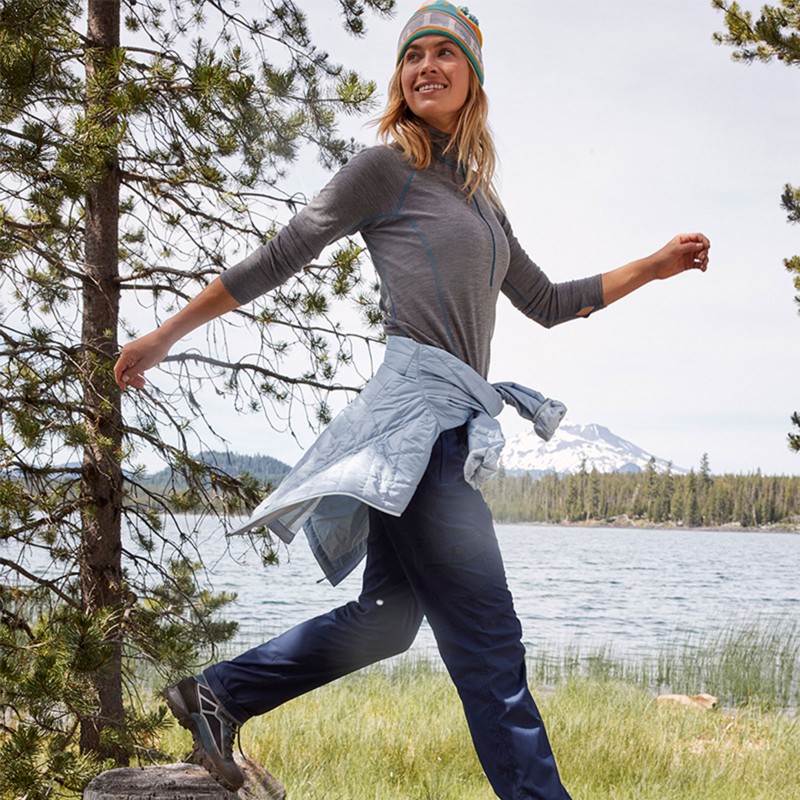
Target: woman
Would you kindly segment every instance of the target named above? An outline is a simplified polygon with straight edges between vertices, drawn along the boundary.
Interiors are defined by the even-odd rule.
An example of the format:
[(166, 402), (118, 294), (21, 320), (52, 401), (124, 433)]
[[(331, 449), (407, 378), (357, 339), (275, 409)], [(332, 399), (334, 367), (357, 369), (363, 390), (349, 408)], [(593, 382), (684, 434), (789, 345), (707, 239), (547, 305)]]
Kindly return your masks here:
[(143, 372), (163, 359), (173, 344), (191, 330), (281, 284), (335, 239), (357, 230), (363, 235), (380, 278), (383, 325), (389, 337), (385, 363), (363, 393), (331, 426), (247, 525), (266, 524), (288, 541), (303, 524), (322, 567), (335, 583), (366, 550), (367, 560), (360, 599), (306, 622), (231, 661), (220, 663), (167, 689), (164, 696), (180, 723), (193, 732), (196, 756), (223, 786), (236, 791), (244, 779), (232, 756), (232, 742), (239, 724), (353, 670), (408, 649), (425, 615), (460, 695), (478, 756), (498, 798), (567, 800), (541, 718), (527, 687), (521, 629), (513, 607), (488, 509), (474, 486), (492, 460), (491, 449), (472, 446), (495, 436), (488, 419), (498, 413), (501, 396), (526, 411), (546, 438), (560, 417), (558, 405), (512, 384), (494, 387), (486, 383), (497, 296), (501, 290), (528, 317), (546, 326), (589, 315), (652, 280), (707, 266), (709, 242), (702, 234), (679, 235), (654, 254), (601, 275), (567, 283), (552, 284), (522, 250), (492, 189), (494, 151), (487, 127), (480, 28), (468, 12), (442, 1), (427, 4), (414, 13), (400, 35), (396, 69), (379, 129), (385, 144), (357, 154), (271, 242), (226, 272), (160, 328), (123, 348), (115, 372), (120, 387), (144, 387)]

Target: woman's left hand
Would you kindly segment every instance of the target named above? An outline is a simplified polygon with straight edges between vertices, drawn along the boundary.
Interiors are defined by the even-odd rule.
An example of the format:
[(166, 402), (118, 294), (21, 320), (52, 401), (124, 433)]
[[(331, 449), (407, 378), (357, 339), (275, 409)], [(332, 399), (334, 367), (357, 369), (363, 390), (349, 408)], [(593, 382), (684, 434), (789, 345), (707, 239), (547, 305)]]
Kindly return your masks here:
[(602, 275), (602, 286), (604, 305), (608, 305), (655, 279), (665, 279), (692, 269), (698, 269), (704, 272), (708, 266), (710, 243), (707, 237), (700, 233), (691, 233), (677, 235), (658, 251), (647, 257), (630, 263)]
[(691, 269), (699, 269), (705, 272), (708, 266), (710, 242), (706, 236), (700, 233), (678, 234), (664, 246), (650, 257), (652, 264), (654, 277), (658, 279), (668, 278)]

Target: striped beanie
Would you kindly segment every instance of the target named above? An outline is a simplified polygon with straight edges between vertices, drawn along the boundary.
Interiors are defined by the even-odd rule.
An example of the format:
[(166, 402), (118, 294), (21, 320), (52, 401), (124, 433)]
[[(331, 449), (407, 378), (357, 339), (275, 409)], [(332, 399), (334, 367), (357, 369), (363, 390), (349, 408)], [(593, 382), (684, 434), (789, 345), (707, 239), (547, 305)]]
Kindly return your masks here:
[(482, 55), (482, 36), (478, 21), (465, 7), (459, 8), (444, 0), (437, 0), (436, 2), (426, 3), (413, 14), (401, 32), (398, 44), (397, 64), (400, 63), (409, 45), (422, 36), (437, 34), (450, 38), (460, 47), (472, 65), (482, 85), (484, 78)]

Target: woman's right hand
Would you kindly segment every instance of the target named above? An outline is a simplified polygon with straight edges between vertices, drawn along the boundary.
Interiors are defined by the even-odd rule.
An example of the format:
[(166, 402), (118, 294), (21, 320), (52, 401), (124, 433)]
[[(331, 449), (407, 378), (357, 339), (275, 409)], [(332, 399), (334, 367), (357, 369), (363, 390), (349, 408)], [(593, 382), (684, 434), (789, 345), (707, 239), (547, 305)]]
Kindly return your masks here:
[(160, 328), (129, 343), (124, 346), (114, 367), (115, 379), (120, 389), (124, 390), (129, 386), (139, 389), (143, 389), (146, 383), (144, 372), (162, 361), (167, 355), (173, 343)]
[(120, 389), (124, 390), (129, 386), (143, 390), (145, 383), (144, 372), (162, 361), (167, 355), (172, 346), (183, 337), (200, 326), (238, 307), (239, 303), (225, 288), (221, 280), (216, 278), (182, 310), (165, 321), (160, 327), (124, 346), (114, 368), (115, 379)]

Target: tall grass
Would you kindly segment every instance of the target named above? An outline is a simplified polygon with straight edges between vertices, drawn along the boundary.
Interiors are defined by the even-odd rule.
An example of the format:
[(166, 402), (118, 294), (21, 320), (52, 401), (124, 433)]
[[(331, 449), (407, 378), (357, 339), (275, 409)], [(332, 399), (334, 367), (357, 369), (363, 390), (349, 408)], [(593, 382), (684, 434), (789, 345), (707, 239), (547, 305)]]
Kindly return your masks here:
[[(528, 675), (533, 684), (551, 689), (575, 677), (603, 680), (618, 680), (653, 692), (708, 693), (717, 696), (722, 704), (729, 706), (756, 704), (764, 708), (800, 708), (800, 621), (788, 618), (779, 618), (768, 622), (756, 621), (731, 627), (714, 634), (677, 635), (650, 656), (633, 655), (617, 652), (611, 644), (582, 648), (577, 645), (528, 647)], [(404, 656), (387, 663), (392, 670), (405, 669), (419, 657)], [(227, 645), (218, 658), (231, 658), (241, 651), (243, 647)], [(426, 669), (444, 668), (436, 655), (429, 659), (422, 657)], [(158, 683), (159, 678), (143, 673), (141, 685)]]
[(732, 628), (715, 635), (698, 635), (665, 645), (653, 658), (634, 658), (616, 655), (610, 645), (583, 651), (576, 647), (568, 647), (560, 652), (536, 651), (529, 660), (529, 672), (533, 681), (539, 685), (556, 686), (570, 678), (579, 677), (604, 680), (620, 680), (651, 691), (690, 693), (706, 692), (717, 696), (725, 706), (756, 704), (764, 708), (800, 708), (800, 625), (794, 620), (782, 620), (766, 624), (755, 623), (739, 628)]
[[(456, 692), (445, 673), (420, 660), (392, 669), (377, 667), (308, 694), (246, 724), (242, 731), (242, 746), (247, 755), (262, 764), (285, 783), (290, 800), (489, 800), (493, 795), (474, 753)], [(797, 768), (800, 763), (800, 721), (798, 717), (751, 706), (734, 712), (704, 712), (683, 707), (659, 707), (650, 692), (615, 680), (575, 678), (537, 697), (566, 784), (575, 800), (800, 800)], [(174, 729), (164, 744), (180, 752), (190, 745), (185, 731)]]
[(545, 698), (544, 710), (565, 782), (576, 800), (800, 800), (800, 788), (796, 766), (800, 761), (800, 727), (797, 718), (748, 706), (733, 713), (701, 711), (673, 706), (658, 707), (653, 701), (652, 694), (634, 686), (613, 681), (574, 679), (561, 686), (552, 697)]
[(741, 630), (730, 630), (715, 638), (700, 638), (663, 653), (658, 660), (658, 681), (676, 691), (694, 692), (707, 691), (718, 696), (729, 705), (755, 703), (769, 707), (797, 708), (800, 704), (800, 627), (796, 621), (765, 625), (754, 624)]
[[(608, 647), (584, 653), (574, 647), (552, 655), (538, 654), (530, 661), (531, 684), (547, 725), (565, 783), (575, 800), (800, 800), (800, 692), (800, 631), (794, 622), (766, 626), (755, 625), (709, 638), (697, 638), (666, 648), (651, 660), (618, 659)], [(405, 658), (361, 672), (295, 700), (243, 726), (243, 750), (285, 782), (290, 800), (487, 800), (494, 796), (476, 759), (455, 689), (437, 662)], [(691, 693), (706, 691), (718, 696), (726, 708), (710, 712), (654, 703), (656, 692), (663, 689)], [(165, 735), (161, 746), (177, 756), (189, 749), (188, 735), (176, 726)]]
[[(530, 650), (527, 663), (529, 679), (533, 684), (552, 689), (573, 678), (607, 681), (616, 680), (653, 692), (672, 692), (693, 694), (705, 692), (715, 695), (723, 705), (731, 707), (754, 704), (765, 709), (800, 709), (800, 622), (784, 619), (767, 623), (755, 622), (742, 627), (733, 627), (717, 634), (688, 636), (666, 644), (652, 657), (621, 655), (608, 645), (584, 649), (573, 645), (558, 649), (539, 647)], [(401, 680), (408, 670), (440, 670), (444, 667), (438, 660), (404, 656), (388, 662), (386, 666)], [(155, 689), (164, 684), (164, 677), (140, 664), (136, 669), (139, 690)], [(217, 657), (231, 658), (242, 650), (232, 648)]]

